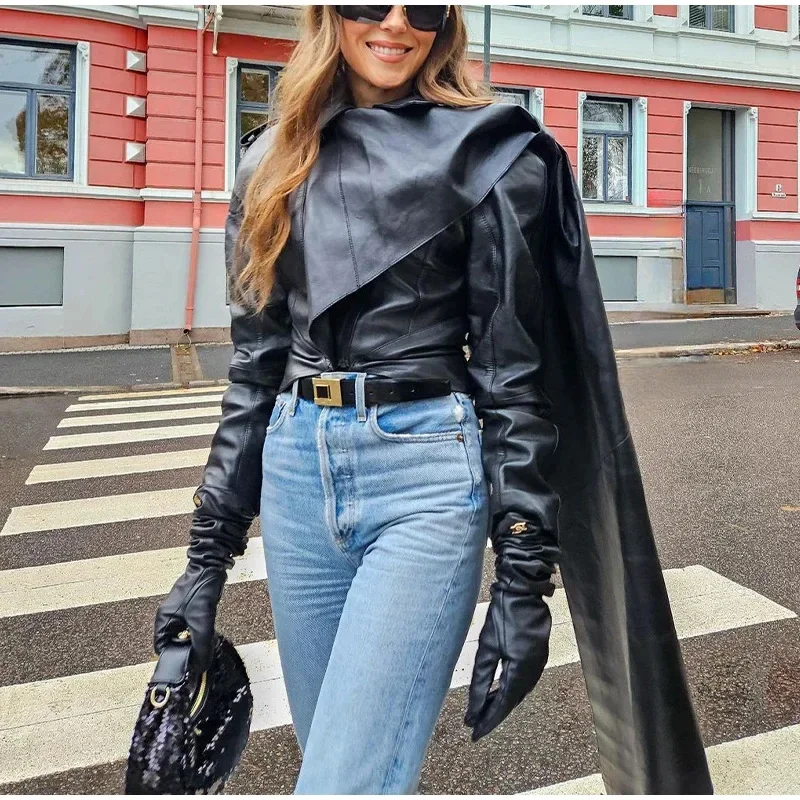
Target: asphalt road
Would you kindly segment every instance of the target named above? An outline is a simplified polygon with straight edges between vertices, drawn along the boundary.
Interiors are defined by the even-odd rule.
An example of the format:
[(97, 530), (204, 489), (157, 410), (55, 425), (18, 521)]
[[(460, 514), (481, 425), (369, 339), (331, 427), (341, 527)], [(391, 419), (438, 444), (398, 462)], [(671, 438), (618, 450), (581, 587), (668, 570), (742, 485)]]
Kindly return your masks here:
[[(169, 347), (140, 348), (125, 346), (116, 346), (112, 348), (40, 353), (0, 353), (0, 387), (89, 386), (113, 386), (134, 387), (141, 384), (168, 384), (173, 380)], [(621, 349), (728, 342), (753, 342), (800, 339), (800, 332), (795, 328), (792, 313), (755, 317), (735, 317), (707, 319), (613, 323), (610, 328), (615, 349)], [(229, 344), (199, 344), (196, 349), (202, 374), (197, 379), (226, 380), (233, 350)]]
[[(0, 400), (0, 714), (0, 793), (120, 793), (126, 744), (152, 663), (151, 634), (155, 606), (180, 572), (187, 541), (189, 498), (200, 477), (221, 393), (210, 391), (149, 397), (102, 399), (51, 397)], [(797, 572), (797, 543), (800, 530), (800, 469), (795, 422), (800, 415), (800, 352), (785, 352), (709, 358), (636, 360), (619, 363), (621, 381), (694, 699), (719, 793), (800, 793), (800, 583)], [(578, 788), (589, 792), (597, 786), (598, 762), (579, 662), (561, 645), (559, 663), (549, 666), (535, 692), (490, 736), (473, 745), (462, 722), (467, 686), (455, 679), (428, 751), (420, 793), (508, 795), (579, 779)], [(287, 718), (263, 708), (243, 761), (227, 790), (237, 793), (290, 794), (301, 759)], [(218, 626), (238, 644), (269, 649), (274, 633), (265, 582), (259, 574), (258, 525), (253, 526), (249, 562), (225, 588)], [(487, 554), (480, 604), (487, 601), (493, 559)], [(141, 439), (155, 439), (101, 444), (102, 438)], [(141, 433), (156, 427), (183, 431)], [(119, 419), (120, 413), (149, 416)], [(65, 419), (88, 424), (64, 426)], [(157, 420), (150, 415), (178, 412)]]
[(800, 331), (796, 328), (792, 313), (762, 316), (711, 318), (688, 320), (661, 320), (618, 323), (611, 324), (610, 328), (615, 349), (641, 348), (662, 346), (706, 344), (722, 342), (755, 342), (794, 339), (800, 339)]

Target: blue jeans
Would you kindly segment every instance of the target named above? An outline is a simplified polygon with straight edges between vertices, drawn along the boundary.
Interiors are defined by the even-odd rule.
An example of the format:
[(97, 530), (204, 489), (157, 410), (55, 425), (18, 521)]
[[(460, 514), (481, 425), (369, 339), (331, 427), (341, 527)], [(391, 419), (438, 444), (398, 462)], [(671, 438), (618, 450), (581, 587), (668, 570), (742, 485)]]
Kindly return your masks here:
[(440, 397), (365, 407), (363, 393), (365, 373), (331, 372), (325, 376), (357, 377), (357, 407), (323, 407), (297, 396), (297, 384), (278, 396), (264, 442), (261, 523), (276, 639), (295, 732), (303, 757), (295, 794), (415, 793), (423, 761), (477, 603), (488, 531), (488, 491), (481, 460), (480, 427), (469, 395), (457, 392)]

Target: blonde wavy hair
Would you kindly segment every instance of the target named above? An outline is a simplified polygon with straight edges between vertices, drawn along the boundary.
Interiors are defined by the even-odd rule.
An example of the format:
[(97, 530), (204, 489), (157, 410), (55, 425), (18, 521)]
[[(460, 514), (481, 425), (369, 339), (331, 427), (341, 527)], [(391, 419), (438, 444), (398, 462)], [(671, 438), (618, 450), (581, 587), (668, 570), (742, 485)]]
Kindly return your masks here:
[[(236, 246), (238, 255), (246, 247), (247, 263), (236, 277), (236, 286), (257, 312), (268, 304), (274, 283), (276, 262), (289, 237), (291, 228), (289, 197), (306, 179), (319, 154), (321, 114), (338, 81), (346, 81), (340, 49), (341, 19), (332, 5), (304, 6), (300, 26), (300, 38), (277, 82), (275, 93), (276, 120), (272, 146), (256, 168), (243, 198), (244, 214)], [(485, 105), (498, 100), (484, 84), (473, 78), (467, 57), (468, 36), (461, 7), (453, 5), (450, 10), (444, 30), (438, 33), (427, 58), (415, 76), (415, 90), (426, 100), (453, 107), (469, 107)]]

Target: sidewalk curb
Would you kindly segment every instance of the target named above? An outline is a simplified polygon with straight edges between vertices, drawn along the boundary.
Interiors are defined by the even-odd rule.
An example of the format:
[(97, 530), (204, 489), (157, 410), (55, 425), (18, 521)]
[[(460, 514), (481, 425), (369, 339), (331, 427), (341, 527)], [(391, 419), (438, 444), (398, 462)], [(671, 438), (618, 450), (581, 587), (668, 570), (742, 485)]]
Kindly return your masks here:
[(0, 387), (0, 399), (5, 398), (45, 396), (51, 395), (80, 394), (118, 393), (144, 391), (185, 389), (189, 388), (222, 386), (230, 382), (226, 379), (209, 379), (207, 380), (193, 380), (186, 383), (169, 382), (150, 384), (139, 384), (124, 386), (117, 385), (83, 386), (16, 387)]
[[(755, 342), (723, 342), (708, 344), (669, 346), (623, 349), (615, 351), (616, 360), (630, 360), (640, 358), (673, 358), (691, 356), (716, 355), (720, 356), (748, 352), (773, 352), (800, 348), (800, 339)], [(115, 393), (221, 386), (229, 383), (228, 379), (210, 379), (208, 380), (193, 380), (186, 383), (176, 383), (142, 384), (123, 386), (62, 386), (40, 387), (0, 387), (0, 399), (7, 398), (32, 397), (53, 395)]]
[(791, 349), (800, 349), (800, 339), (754, 342), (723, 342), (694, 345), (684, 345), (636, 348), (616, 350), (615, 355), (618, 360), (625, 360), (637, 358), (661, 358), (712, 355), (727, 355), (745, 352), (772, 352)]

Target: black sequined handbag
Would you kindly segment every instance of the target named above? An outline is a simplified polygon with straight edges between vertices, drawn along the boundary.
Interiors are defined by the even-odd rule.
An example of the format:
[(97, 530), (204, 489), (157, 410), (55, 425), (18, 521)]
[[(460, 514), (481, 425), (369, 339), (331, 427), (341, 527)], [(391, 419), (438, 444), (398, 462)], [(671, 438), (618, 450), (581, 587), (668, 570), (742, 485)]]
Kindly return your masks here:
[(238, 763), (248, 739), (253, 709), (253, 699), (244, 663), (233, 645), (220, 634), (216, 634), (211, 664), (206, 672), (200, 673), (193, 669), (188, 631), (183, 631), (160, 654), (135, 726), (126, 771), (125, 794), (219, 794)]

